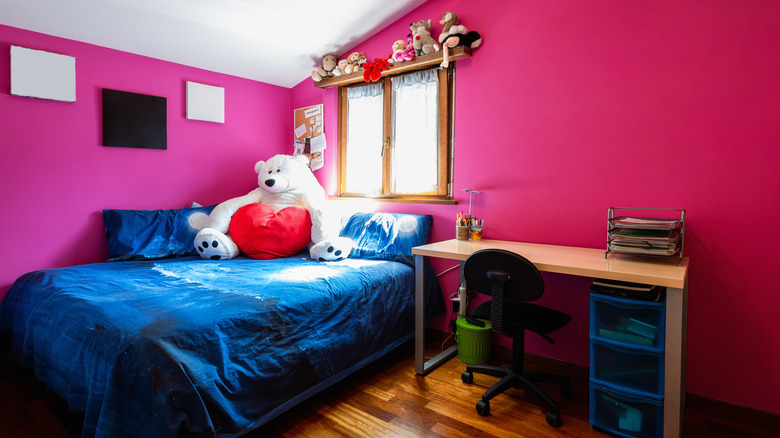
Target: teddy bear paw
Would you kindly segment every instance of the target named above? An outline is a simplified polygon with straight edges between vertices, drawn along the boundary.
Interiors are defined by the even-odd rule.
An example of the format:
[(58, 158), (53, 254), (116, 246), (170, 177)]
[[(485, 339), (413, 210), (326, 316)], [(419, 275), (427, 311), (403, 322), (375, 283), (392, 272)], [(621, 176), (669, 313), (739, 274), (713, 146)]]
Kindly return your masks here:
[(195, 247), (201, 257), (206, 260), (225, 260), (235, 258), (239, 253), (239, 249), (235, 243), (226, 235), (213, 228), (204, 228), (199, 231), (194, 240)]
[(344, 237), (339, 237), (335, 239), (319, 242), (311, 246), (309, 250), (311, 259), (322, 262), (327, 261), (337, 261), (342, 260), (348, 257), (354, 244), (351, 239)]

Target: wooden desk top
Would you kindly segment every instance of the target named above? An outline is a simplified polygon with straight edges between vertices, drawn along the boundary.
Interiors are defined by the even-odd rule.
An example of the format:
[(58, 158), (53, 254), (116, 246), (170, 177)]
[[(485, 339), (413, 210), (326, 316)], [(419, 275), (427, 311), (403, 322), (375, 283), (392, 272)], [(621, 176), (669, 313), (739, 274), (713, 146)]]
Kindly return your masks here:
[(686, 286), (689, 259), (685, 256), (682, 266), (678, 266), (679, 259), (667, 259), (641, 258), (612, 254), (605, 259), (605, 250), (598, 249), (493, 240), (461, 240), (453, 239), (445, 241), (419, 246), (412, 249), (412, 254), (465, 261), (471, 253), (484, 249), (504, 249), (521, 255), (531, 261), (540, 271), (657, 285), (682, 289)]

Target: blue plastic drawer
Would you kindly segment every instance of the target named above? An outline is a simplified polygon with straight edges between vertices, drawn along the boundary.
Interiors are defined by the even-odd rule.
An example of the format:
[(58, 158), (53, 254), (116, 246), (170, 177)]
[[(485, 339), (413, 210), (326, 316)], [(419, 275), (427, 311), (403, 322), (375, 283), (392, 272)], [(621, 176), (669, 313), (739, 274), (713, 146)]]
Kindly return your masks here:
[(605, 384), (618, 389), (625, 389), (652, 397), (664, 397), (664, 357), (662, 353), (624, 347), (592, 339), (590, 357), (590, 379), (596, 383)]
[(598, 294), (591, 294), (591, 338), (600, 339), (630, 347), (638, 347), (661, 352), (664, 348), (665, 306), (663, 302), (654, 302), (640, 301), (607, 296)]
[(607, 430), (621, 436), (628, 437), (639, 437), (646, 438), (661, 437), (663, 433), (663, 401), (614, 390), (591, 382), (590, 387), (590, 424), (596, 427)]

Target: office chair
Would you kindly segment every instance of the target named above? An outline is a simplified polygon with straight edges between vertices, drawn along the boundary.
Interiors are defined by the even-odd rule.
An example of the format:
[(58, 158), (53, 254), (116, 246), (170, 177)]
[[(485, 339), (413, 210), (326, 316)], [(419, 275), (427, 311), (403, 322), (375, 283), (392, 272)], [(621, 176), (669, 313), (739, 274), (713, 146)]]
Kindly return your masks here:
[(524, 336), (526, 330), (537, 333), (550, 343), (555, 343), (547, 334), (566, 325), (572, 319), (569, 315), (543, 306), (527, 303), (542, 297), (544, 290), (544, 281), (538, 269), (524, 257), (508, 251), (493, 249), (476, 251), (465, 261), (464, 274), (468, 288), (483, 294), (491, 295), (491, 299), (476, 308), (470, 317), (489, 319), (494, 330), (513, 339), (511, 369), (479, 365), (469, 365), (461, 377), (463, 382), (469, 384), (473, 383), (473, 373), (479, 373), (501, 378), (501, 380), (488, 389), (476, 405), (477, 412), (485, 417), (490, 411), (489, 401), (509, 388), (527, 388), (541, 398), (548, 408), (546, 419), (551, 426), (560, 427), (561, 421), (559, 405), (539, 386), (537, 382), (560, 383), (562, 395), (572, 396), (572, 388), (569, 378), (546, 373), (525, 373), (524, 368)]

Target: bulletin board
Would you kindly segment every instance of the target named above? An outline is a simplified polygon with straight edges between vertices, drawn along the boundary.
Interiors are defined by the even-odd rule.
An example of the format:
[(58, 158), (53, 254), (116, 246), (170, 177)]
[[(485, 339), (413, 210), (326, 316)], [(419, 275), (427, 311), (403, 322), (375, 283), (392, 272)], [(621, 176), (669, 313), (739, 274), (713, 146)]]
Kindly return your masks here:
[(326, 147), (323, 119), (323, 104), (294, 109), (294, 119), (295, 141), (294, 154), (307, 154), (310, 158), (310, 166), (312, 170), (316, 170), (324, 166), (324, 151)]

